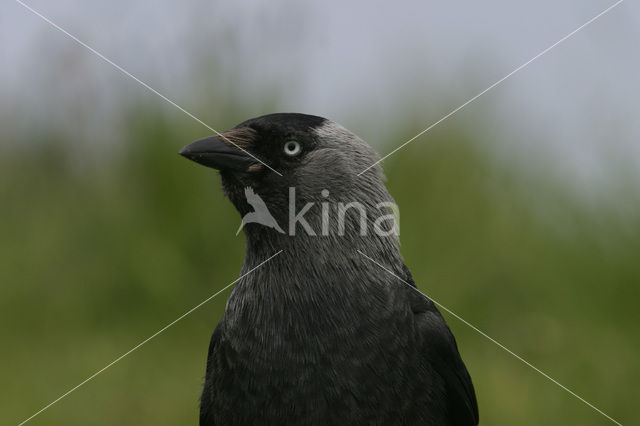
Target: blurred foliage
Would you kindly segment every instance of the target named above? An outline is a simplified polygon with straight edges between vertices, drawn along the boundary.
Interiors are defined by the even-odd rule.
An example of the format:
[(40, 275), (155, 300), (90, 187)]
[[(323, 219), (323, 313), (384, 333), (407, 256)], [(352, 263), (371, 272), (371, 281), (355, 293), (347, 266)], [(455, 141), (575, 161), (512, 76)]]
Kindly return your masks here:
[[(142, 105), (128, 112), (117, 154), (91, 159), (82, 150), (82, 141), (70, 142), (42, 131), (23, 136), (33, 142), (4, 149), (0, 158), (0, 201), (2, 216), (0, 235), (0, 311), (2, 346), (0, 416), (2, 424), (16, 424), (235, 279), (244, 257), (244, 238), (234, 236), (240, 218), (223, 196), (217, 174), (177, 157), (179, 147), (208, 132), (180, 116), (172, 120), (152, 106)], [(639, 422), (634, 390), (640, 380), (637, 301), (640, 276), (640, 222), (631, 220), (624, 223), (608, 209), (597, 215), (586, 211), (562, 184), (546, 175), (527, 176), (497, 165), (488, 153), (488, 142), (447, 125), (436, 129), (386, 161), (387, 185), (401, 208), (401, 249), (421, 290), (626, 425)], [(31, 421), (33, 425), (195, 424), (209, 338), (224, 308), (229, 289)], [(482, 425), (609, 424), (603, 417), (446, 312), (443, 312), (454, 333), (477, 388)], [(215, 121), (223, 129), (248, 117), (231, 112)], [(399, 142), (418, 132), (410, 127), (395, 130)]]

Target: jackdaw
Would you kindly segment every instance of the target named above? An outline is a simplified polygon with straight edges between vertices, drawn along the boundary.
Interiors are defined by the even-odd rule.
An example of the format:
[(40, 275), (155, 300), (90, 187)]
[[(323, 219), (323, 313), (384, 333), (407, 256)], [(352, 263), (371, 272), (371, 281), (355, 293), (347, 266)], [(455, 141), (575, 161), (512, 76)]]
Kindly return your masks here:
[(359, 174), (377, 161), (377, 154), (364, 141), (340, 125), (322, 117), (293, 113), (277, 113), (251, 119), (220, 135), (203, 138), (184, 147), (179, 153), (197, 163), (220, 170), (224, 192), (243, 217), (255, 211), (244, 195), (247, 188), (260, 197), (280, 229), (249, 220), (244, 221), (246, 252), (241, 276), (229, 298), (224, 313), (211, 338), (200, 408), (200, 425), (295, 425), (299, 424), (326, 425), (396, 424), (407, 425), (478, 425), (478, 409), (472, 381), (459, 354), (455, 339), (434, 303), (419, 293), (399, 251), (397, 225), (387, 207), (394, 201), (383, 184), (383, 174), (378, 164)]

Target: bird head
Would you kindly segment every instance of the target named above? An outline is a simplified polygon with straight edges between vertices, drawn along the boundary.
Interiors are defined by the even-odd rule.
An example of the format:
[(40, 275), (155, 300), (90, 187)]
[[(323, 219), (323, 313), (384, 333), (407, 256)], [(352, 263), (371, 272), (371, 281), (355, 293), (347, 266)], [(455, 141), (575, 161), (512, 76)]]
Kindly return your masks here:
[[(262, 199), (277, 222), (287, 231), (285, 237), (303, 238), (310, 235), (300, 221), (293, 224), (293, 234), (290, 228), (292, 218), (307, 205), (312, 204), (303, 217), (317, 237), (337, 237), (340, 232), (339, 207), (354, 203), (344, 213), (342, 233), (351, 238), (362, 235), (360, 228), (362, 209), (367, 213), (367, 220), (371, 226), (384, 211), (378, 204), (393, 202), (384, 185), (381, 168), (377, 165), (370, 167), (378, 158), (374, 150), (361, 139), (340, 125), (322, 117), (295, 113), (277, 113), (250, 119), (223, 133), (198, 140), (184, 147), (179, 154), (193, 161), (220, 171), (224, 192), (243, 216), (253, 211), (253, 207), (247, 202), (246, 189), (250, 188)], [(272, 229), (249, 223), (244, 229), (248, 239), (255, 233), (276, 232)], [(323, 230), (323, 213), (329, 224), (325, 234)]]

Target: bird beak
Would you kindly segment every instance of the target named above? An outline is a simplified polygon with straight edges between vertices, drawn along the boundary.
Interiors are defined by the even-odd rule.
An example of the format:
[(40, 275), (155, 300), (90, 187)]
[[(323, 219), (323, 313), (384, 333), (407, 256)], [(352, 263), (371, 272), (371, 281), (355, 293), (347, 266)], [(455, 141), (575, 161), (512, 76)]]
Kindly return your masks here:
[(179, 154), (188, 159), (205, 166), (220, 170), (234, 170), (247, 171), (251, 165), (257, 163), (257, 160), (246, 151), (244, 151), (237, 147), (230, 146), (224, 142), (220, 136), (211, 136), (194, 141), (187, 145), (180, 150)]

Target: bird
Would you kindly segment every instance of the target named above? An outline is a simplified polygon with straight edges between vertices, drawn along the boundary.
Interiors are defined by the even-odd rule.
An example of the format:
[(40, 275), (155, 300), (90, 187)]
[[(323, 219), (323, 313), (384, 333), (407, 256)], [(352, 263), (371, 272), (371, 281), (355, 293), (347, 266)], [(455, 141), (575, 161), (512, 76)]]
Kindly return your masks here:
[(246, 214), (242, 219), (241, 224), (236, 233), (237, 236), (241, 229), (248, 223), (259, 223), (265, 226), (272, 227), (281, 233), (285, 233), (270, 213), (264, 201), (257, 195), (255, 193), (251, 187), (245, 187), (245, 196), (248, 203), (253, 207), (254, 211)]
[(377, 154), (366, 142), (336, 122), (318, 116), (296, 113), (274, 113), (250, 119), (227, 131), (200, 139), (184, 147), (178, 154), (220, 172), (223, 192), (243, 217), (253, 210), (243, 191), (249, 187), (260, 197), (284, 232), (258, 223), (246, 223), (243, 228), (246, 244), (245, 256), (239, 279), (228, 298), (226, 308), (210, 339), (200, 406), (200, 425), (440, 425), (478, 425), (478, 406), (472, 380), (461, 357), (454, 336), (433, 301), (420, 293), (408, 267), (401, 256), (396, 226), (388, 216), (381, 216), (381, 205), (393, 204)]

